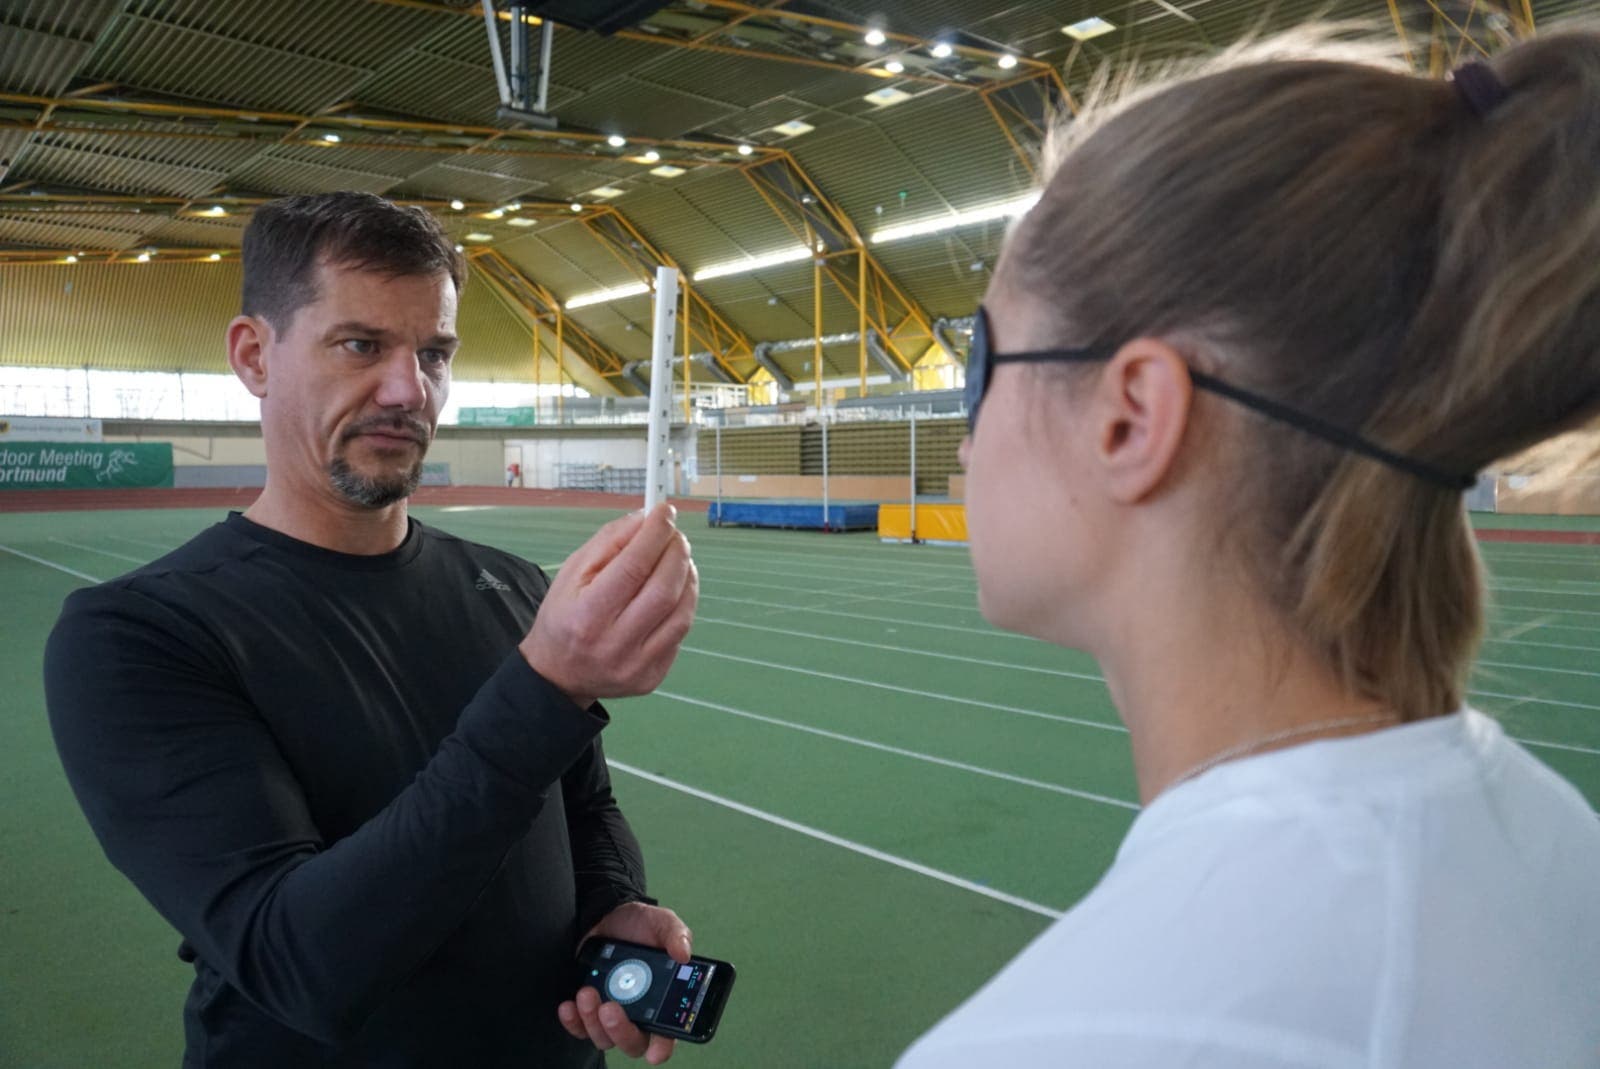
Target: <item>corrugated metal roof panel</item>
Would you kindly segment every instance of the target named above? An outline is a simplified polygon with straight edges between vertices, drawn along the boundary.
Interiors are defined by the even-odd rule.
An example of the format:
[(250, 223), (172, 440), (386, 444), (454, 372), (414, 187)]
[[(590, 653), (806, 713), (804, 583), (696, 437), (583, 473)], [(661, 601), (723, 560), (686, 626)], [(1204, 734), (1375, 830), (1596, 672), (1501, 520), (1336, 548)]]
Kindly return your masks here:
[(89, 249), (112, 250), (128, 248), (141, 243), (139, 234), (111, 228), (103, 219), (93, 226), (77, 224), (61, 220), (54, 215), (5, 212), (0, 214), (0, 246), (19, 247), (39, 247), (57, 249)]
[(202, 248), (215, 248), (236, 247), (240, 245), (246, 220), (236, 216), (216, 220), (188, 217), (155, 219), (150, 223), (147, 238), (152, 243), (164, 246), (188, 246)]
[[(435, 166), (494, 175), (508, 179), (519, 179), (533, 182), (546, 183), (571, 173), (576, 165), (572, 159), (535, 156), (510, 155), (487, 149), (481, 151), (441, 157), (436, 161)], [(529, 149), (536, 150), (543, 146), (530, 144)]]
[(805, 141), (794, 149), (796, 157), (824, 192), (865, 232), (1002, 200), (1028, 191), (1033, 180), (980, 100), (973, 96), (942, 95), (905, 103), (889, 109), (869, 123)]
[(398, 180), (393, 177), (278, 158), (270, 155), (262, 155), (229, 176), (231, 187), (275, 194), (313, 193), (352, 190), (382, 193), (394, 186)]
[(330, 3), (325, 0), (277, 0), (271, 3), (241, 3), (236, 0), (137, 0), (128, 6), (128, 13), (190, 30), (354, 67), (369, 67), (379, 58), (416, 45), (441, 29), (445, 19), (436, 13), (381, 3)]
[(25, 94), (54, 96), (66, 89), (73, 73), (90, 51), (90, 44), (69, 38), (49, 35), (0, 23), (0, 89)]
[(91, 42), (123, 6), (123, 0), (8, 0), (0, 8), (0, 23), (54, 35)]
[(481, 278), (471, 278), (463, 292), (458, 312), (457, 331), (463, 342), (451, 368), (453, 377), (461, 380), (532, 381), (534, 377), (531, 333), (517, 316), (506, 308), (493, 291)]
[(624, 77), (585, 94), (560, 108), (560, 120), (573, 125), (621, 133), (628, 135), (661, 138), (678, 137), (690, 131), (712, 125), (738, 111), (736, 107), (699, 94), (692, 94)]
[[(624, 281), (620, 266), (610, 275), (608, 283), (597, 281), (592, 273), (570, 259), (550, 241), (569, 227), (561, 227), (539, 234), (525, 235), (497, 244), (496, 248), (526, 276), (551, 291), (558, 299), (565, 301), (581, 293)], [(573, 238), (569, 238), (561, 243), (565, 247)]]
[(128, 193), (146, 193), (186, 197), (202, 195), (218, 185), (228, 176), (225, 170), (181, 166), (159, 163), (83, 148), (70, 147), (54, 143), (55, 135), (41, 135), (29, 146), (12, 177), (44, 183)]
[[(591, 281), (582, 284), (582, 290), (625, 285), (639, 279), (582, 225), (570, 225), (550, 229), (534, 239), (541, 242), (556, 256)], [(557, 290), (558, 295), (564, 300), (569, 299), (576, 294)]]
[(539, 184), (524, 178), (442, 164), (438, 164), (413, 174), (395, 187), (395, 194), (405, 193), (433, 197), (495, 202), (507, 201), (538, 189)]
[(86, 64), (83, 75), (139, 88), (231, 105), (312, 114), (346, 98), (369, 74), (368, 69), (248, 44), (131, 15), (118, 18)]
[(21, 130), (0, 130), (0, 178), (5, 178), (8, 173), (19, 164), (32, 136), (31, 131)]
[(649, 240), (692, 273), (713, 264), (776, 252), (799, 244), (799, 238), (793, 234), (742, 173), (734, 170), (721, 170), (677, 180), (678, 184), (650, 187), (618, 201), (618, 206)]
[[(650, 69), (652, 64), (672, 55), (671, 49), (651, 43), (566, 30), (558, 27), (553, 39), (551, 80), (554, 85), (581, 91), (588, 91), (601, 87), (624, 72), (644, 73)], [(488, 63), (487, 39), (480, 27), (477, 37), (480, 61)]]
[(92, 132), (86, 129), (63, 128), (39, 135), (40, 140), (46, 143), (108, 157), (123, 157), (132, 163), (146, 162), (224, 172), (242, 163), (263, 150), (260, 143), (241, 140), (208, 139), (165, 136), (170, 133), (192, 132), (179, 124), (139, 121), (117, 127), (115, 133), (98, 126)]
[(396, 112), (478, 125), (491, 123), (499, 103), (498, 91), (491, 67), (462, 62), (419, 50), (411, 50), (387, 64), (356, 88), (353, 95), (360, 102)]
[(662, 49), (665, 58), (651, 64), (646, 72), (636, 76), (639, 81), (664, 88), (709, 97), (737, 107), (749, 108), (786, 93), (804, 94), (806, 88), (820, 81), (840, 77), (860, 80), (860, 76), (836, 74), (809, 66), (776, 63), (751, 57), (683, 50)]
[(0, 363), (42, 366), (227, 373), (223, 330), (237, 310), (240, 272), (237, 264), (225, 263), (196, 265), (150, 263), (125, 265), (90, 264), (39, 266), (0, 265), (0, 293)]
[(434, 157), (428, 154), (367, 147), (317, 143), (286, 145), (269, 148), (265, 154), (268, 158), (307, 164), (315, 167), (332, 168), (400, 179), (421, 170), (431, 163)]
[[(237, 309), (241, 272), (236, 261), (212, 264), (150, 264), (0, 265), (0, 364), (198, 372), (227, 373), (223, 331)], [(463, 293), (457, 327), (465, 342), (453, 368), (456, 379), (533, 380), (530, 334), (500, 303), (489, 288), (474, 280)], [(151, 316), (151, 308), (163, 309), (163, 315)]]

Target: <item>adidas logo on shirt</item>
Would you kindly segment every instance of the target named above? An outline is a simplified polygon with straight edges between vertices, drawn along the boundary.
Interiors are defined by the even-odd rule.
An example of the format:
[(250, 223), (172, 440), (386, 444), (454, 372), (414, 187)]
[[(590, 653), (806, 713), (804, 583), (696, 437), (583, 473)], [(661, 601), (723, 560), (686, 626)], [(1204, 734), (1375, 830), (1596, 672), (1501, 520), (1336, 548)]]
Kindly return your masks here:
[(476, 589), (482, 591), (486, 590), (507, 591), (511, 589), (509, 585), (488, 572), (486, 568), (479, 572), (475, 585)]

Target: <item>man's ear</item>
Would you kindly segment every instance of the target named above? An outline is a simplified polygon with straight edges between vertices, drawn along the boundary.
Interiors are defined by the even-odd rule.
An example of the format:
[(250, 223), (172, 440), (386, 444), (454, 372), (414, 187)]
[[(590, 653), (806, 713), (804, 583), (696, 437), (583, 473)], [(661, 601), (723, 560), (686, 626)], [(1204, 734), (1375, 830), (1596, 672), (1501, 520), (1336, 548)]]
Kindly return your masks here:
[(231, 321), (226, 332), (229, 363), (235, 374), (251, 393), (258, 398), (266, 398), (268, 374), (266, 350), (273, 338), (271, 326), (263, 318), (241, 314)]
[(1097, 423), (1095, 446), (1112, 498), (1123, 504), (1135, 504), (1155, 493), (1171, 473), (1188, 424), (1193, 387), (1186, 362), (1174, 347), (1156, 338), (1137, 338), (1123, 345), (1104, 370), (1096, 390), (1095, 416)]

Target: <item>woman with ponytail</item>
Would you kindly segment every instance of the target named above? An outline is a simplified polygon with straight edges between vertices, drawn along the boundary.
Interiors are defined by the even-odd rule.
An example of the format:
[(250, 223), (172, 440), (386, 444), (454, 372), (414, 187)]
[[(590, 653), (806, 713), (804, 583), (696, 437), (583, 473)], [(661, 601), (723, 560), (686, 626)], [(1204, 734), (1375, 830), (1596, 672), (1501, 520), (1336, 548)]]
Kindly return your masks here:
[(1486, 464), (1600, 416), (1600, 32), (1576, 27), (1517, 44), (1436, 81), (1330, 43), (1260, 46), (1080, 116), (1053, 139), (1041, 199), (1011, 233), (982, 307), (969, 361), (968, 524), (982, 610), (994, 624), (1095, 655), (1129, 734), (1143, 808), (1101, 884), (1000, 974), (903, 1056), (902, 1069), (984, 1066), (1448, 1069), (1600, 1066), (1600, 821), (1578, 793), (1465, 703), (1465, 683), (1483, 631), (1485, 585), (1462, 494)]

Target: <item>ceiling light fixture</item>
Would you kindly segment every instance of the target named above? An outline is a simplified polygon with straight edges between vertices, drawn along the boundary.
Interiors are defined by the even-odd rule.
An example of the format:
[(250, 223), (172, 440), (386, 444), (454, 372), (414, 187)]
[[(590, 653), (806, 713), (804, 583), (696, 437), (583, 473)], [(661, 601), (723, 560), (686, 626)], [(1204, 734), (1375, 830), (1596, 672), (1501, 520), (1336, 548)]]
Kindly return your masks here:
[(801, 245), (774, 252), (710, 265), (695, 272), (692, 279), (697, 282), (732, 275), (752, 272), (771, 267), (810, 259), (814, 255), (809, 247)]
[(626, 138), (617, 134), (612, 134), (607, 139), (607, 144), (614, 148), (623, 148), (627, 143)]
[(1115, 25), (1104, 19), (1096, 16), (1063, 27), (1062, 32), (1073, 39), (1080, 41), (1085, 41), (1111, 32), (1115, 29)]
[(866, 44), (873, 47), (877, 47), (883, 45), (886, 41), (886, 35), (880, 28), (870, 28), (863, 38)]
[(460, 211), (464, 209), (465, 203), (459, 199), (452, 199), (450, 202), (450, 206), (453, 210)]
[(219, 205), (214, 205), (206, 210), (206, 214), (213, 217), (221, 217), (227, 214), (226, 209)]
[(953, 53), (953, 49), (951, 45), (946, 42), (937, 42), (931, 49), (930, 54), (935, 58), (942, 59), (950, 57)]
[(584, 210), (584, 206), (581, 203), (573, 202), (570, 206), (571, 211), (575, 213), (580, 213)]
[(741, 143), (738, 147), (738, 153), (742, 156), (750, 156), (753, 152), (753, 147), (748, 144)]
[(1014, 54), (1008, 53), (1004, 53), (999, 58), (997, 62), (1001, 69), (1009, 70), (1015, 68), (1018, 62), (1017, 58)]
[(342, 140), (339, 134), (333, 133), (328, 133), (323, 136), (323, 140), (329, 144), (337, 144)]
[(885, 87), (865, 95), (863, 99), (877, 107), (887, 107), (910, 99), (912, 95), (894, 87)]
[(78, 256), (69, 254), (65, 258), (65, 262), (69, 264), (74, 264), (78, 262)]
[(642, 158), (645, 162), (654, 163), (659, 161), (661, 157), (658, 151), (652, 149), (644, 153)]
[(221, 261), (222, 257), (220, 253), (213, 252), (206, 258), (212, 262)]
[(656, 176), (666, 178), (674, 178), (683, 175), (687, 171), (683, 168), (666, 164), (653, 168), (649, 173)]
[(903, 63), (898, 60), (890, 60), (884, 64), (885, 70), (892, 74), (902, 74), (905, 68)]
[(151, 258), (149, 252), (142, 252), (136, 258), (136, 262), (143, 263), (149, 262)]
[(593, 291), (576, 296), (565, 303), (565, 308), (570, 310), (636, 296), (650, 292), (650, 285), (641, 282)]
[(1017, 217), (1027, 212), (1039, 200), (1039, 193), (1035, 191), (1024, 195), (958, 212), (886, 228), (872, 234), (871, 243), (881, 244), (945, 231), (978, 223)]

